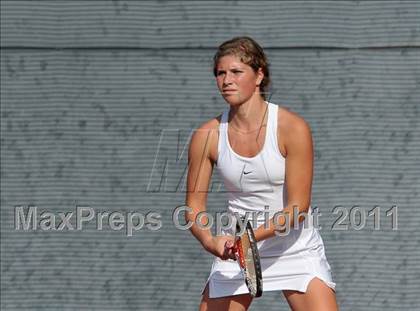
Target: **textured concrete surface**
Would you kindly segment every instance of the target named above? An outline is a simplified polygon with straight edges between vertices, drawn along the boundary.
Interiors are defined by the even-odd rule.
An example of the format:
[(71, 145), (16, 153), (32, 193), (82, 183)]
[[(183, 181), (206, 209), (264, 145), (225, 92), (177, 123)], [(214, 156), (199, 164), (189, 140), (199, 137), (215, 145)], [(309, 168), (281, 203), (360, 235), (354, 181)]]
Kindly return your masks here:
[[(271, 101), (301, 114), (312, 126), (315, 148), (315, 171), (312, 202), (321, 212), (321, 232), (337, 286), (337, 296), (342, 310), (415, 310), (420, 304), (419, 234), (420, 118), (420, 5), (413, 1), (294, 1), (257, 3), (249, 1), (168, 2), (164, 1), (75, 1), (55, 2), (1, 1), (1, 309), (9, 310), (195, 310), (212, 260), (188, 232), (176, 229), (171, 218), (174, 208), (183, 202), (186, 159), (185, 150), (191, 130), (223, 110), (226, 105), (217, 93), (211, 72), (211, 59), (218, 43), (237, 34), (250, 34), (268, 48), (273, 80)], [(113, 230), (106, 223), (100, 231), (93, 221), (76, 231), (76, 206), (90, 206), (97, 214), (102, 212), (141, 213), (155, 212), (161, 215), (162, 228), (156, 231), (144, 227), (127, 238), (126, 229)], [(75, 213), (70, 219), (75, 230), (16, 230), (15, 206), (37, 206), (39, 213), (50, 211), (61, 222), (60, 213)], [(279, 310), (288, 308), (281, 293), (268, 293), (252, 304), (251, 310)], [(349, 213), (354, 206), (356, 224), (360, 221), (360, 214), (366, 215), (366, 225), (360, 229), (338, 230), (341, 213), (337, 205)], [(207, 208), (213, 213), (224, 209), (224, 194), (219, 189), (220, 178), (215, 174)], [(396, 204), (398, 230), (392, 230), (392, 216), (385, 215)], [(374, 217), (367, 214), (377, 206), (380, 214), (379, 230), (375, 230)], [(342, 223), (349, 223), (350, 213)]]

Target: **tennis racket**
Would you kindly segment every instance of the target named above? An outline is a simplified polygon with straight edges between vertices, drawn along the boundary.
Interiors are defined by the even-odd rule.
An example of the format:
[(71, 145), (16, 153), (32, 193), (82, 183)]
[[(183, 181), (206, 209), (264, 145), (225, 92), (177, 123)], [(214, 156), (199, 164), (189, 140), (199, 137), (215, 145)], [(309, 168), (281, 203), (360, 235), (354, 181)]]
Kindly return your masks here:
[(240, 267), (250, 294), (253, 297), (260, 297), (262, 294), (262, 276), (260, 260), (257, 245), (252, 227), (249, 221), (247, 221), (244, 233), (240, 236), (240, 227), (238, 222), (236, 226), (235, 243), (234, 248), (236, 259)]

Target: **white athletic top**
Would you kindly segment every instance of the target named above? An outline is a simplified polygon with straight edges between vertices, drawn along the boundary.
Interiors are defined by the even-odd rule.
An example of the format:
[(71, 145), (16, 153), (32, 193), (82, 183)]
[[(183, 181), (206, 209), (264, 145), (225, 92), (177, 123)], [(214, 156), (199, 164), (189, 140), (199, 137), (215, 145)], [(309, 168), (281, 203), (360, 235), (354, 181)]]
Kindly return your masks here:
[[(281, 154), (278, 147), (277, 132), (277, 124), (278, 106), (267, 102), (268, 108), (268, 118), (264, 145), (258, 154), (253, 157), (244, 157), (235, 153), (229, 144), (228, 135), (228, 123), (229, 107), (223, 112), (219, 128), (218, 157), (216, 166), (223, 179), (227, 194), (227, 213), (237, 213), (241, 216), (252, 216), (251, 212), (260, 212), (269, 211), (267, 218), (263, 213), (256, 215), (257, 223), (253, 225), (254, 229), (264, 223), (265, 218), (270, 219), (277, 212), (282, 210), (287, 202), (285, 182), (285, 159)], [(325, 255), (323, 241), (317, 230), (313, 225), (313, 218), (309, 216), (306, 226), (302, 221), (295, 230), (292, 226), (288, 235), (282, 236), (275, 236), (259, 242), (258, 247), (261, 261), (263, 281), (263, 291), (270, 291), (287, 289), (305, 292), (309, 283), (314, 277), (318, 277), (334, 290), (335, 284), (332, 279), (330, 268)], [(207, 283), (209, 287), (209, 297), (213, 298), (248, 293), (247, 288), (237, 262), (233, 260), (225, 260), (215, 257)], [(229, 230), (221, 230), (225, 234), (235, 234), (235, 221)], [(310, 206), (308, 215), (312, 215), (312, 210)]]
[[(249, 216), (252, 220), (252, 212), (258, 216), (258, 226), (264, 224), (264, 212), (268, 211), (266, 218), (272, 218), (276, 212), (283, 210), (287, 202), (285, 179), (285, 159), (279, 151), (277, 136), (277, 124), (278, 106), (268, 102), (268, 113), (266, 133), (263, 147), (255, 157), (244, 157), (234, 152), (230, 145), (228, 138), (228, 122), (229, 108), (223, 113), (219, 130), (218, 154), (217, 167), (219, 172), (223, 179), (227, 193), (228, 199), (227, 209), (229, 213), (237, 213), (243, 217), (247, 211)], [(299, 229), (294, 230), (292, 226), (289, 235), (280, 237), (276, 236), (259, 242), (259, 248), (260, 256), (278, 256), (282, 254), (298, 251), (321, 241), (312, 239), (313, 223), (308, 217), (308, 226), (303, 229), (303, 223), (299, 223)]]

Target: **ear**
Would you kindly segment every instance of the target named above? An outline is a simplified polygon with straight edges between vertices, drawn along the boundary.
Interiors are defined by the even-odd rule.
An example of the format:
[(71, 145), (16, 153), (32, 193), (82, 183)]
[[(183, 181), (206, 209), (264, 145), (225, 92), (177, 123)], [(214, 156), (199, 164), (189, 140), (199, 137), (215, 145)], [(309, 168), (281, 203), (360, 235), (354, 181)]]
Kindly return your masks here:
[(257, 75), (256, 86), (260, 86), (260, 85), (262, 82), (264, 78), (264, 74), (262, 70), (262, 68), (259, 68), (256, 74)]

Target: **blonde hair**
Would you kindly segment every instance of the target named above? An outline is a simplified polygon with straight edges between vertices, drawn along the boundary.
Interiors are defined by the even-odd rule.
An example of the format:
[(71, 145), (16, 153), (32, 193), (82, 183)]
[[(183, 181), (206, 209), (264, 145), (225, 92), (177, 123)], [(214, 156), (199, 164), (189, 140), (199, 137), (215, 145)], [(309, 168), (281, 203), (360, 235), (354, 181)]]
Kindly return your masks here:
[(213, 58), (213, 72), (214, 76), (217, 76), (217, 66), (219, 61), (223, 56), (232, 55), (237, 56), (243, 63), (249, 65), (256, 73), (260, 67), (264, 75), (259, 87), (262, 98), (266, 101), (266, 94), (271, 81), (270, 79), (269, 64), (266, 56), (261, 46), (251, 38), (246, 36), (235, 37), (221, 44)]

